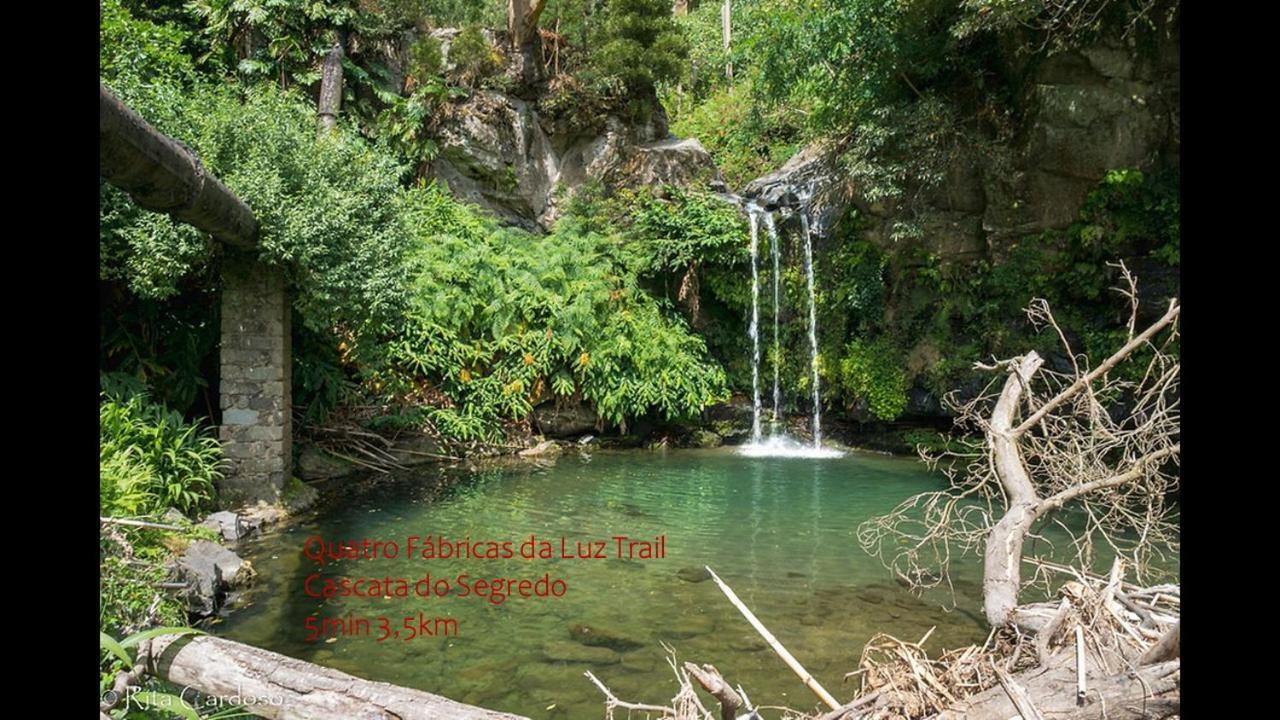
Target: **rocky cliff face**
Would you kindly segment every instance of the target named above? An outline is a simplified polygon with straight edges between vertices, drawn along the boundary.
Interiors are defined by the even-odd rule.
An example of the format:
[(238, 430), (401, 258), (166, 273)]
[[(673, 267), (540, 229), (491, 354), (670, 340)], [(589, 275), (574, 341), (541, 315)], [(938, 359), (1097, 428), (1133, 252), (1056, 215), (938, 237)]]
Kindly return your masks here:
[(536, 100), (527, 100), (500, 92), (481, 90), (459, 103), (450, 106), (435, 132), (442, 151), (432, 166), (433, 176), (448, 183), (457, 196), (486, 208), (507, 221), (533, 230), (550, 228), (573, 192), (592, 180), (612, 188), (666, 184), (707, 189), (724, 186), (712, 158), (697, 140), (670, 137), (664, 114), (659, 110), (643, 122), (630, 121), (616, 114), (607, 115), (599, 127), (568, 127), (551, 121), (539, 111)]
[[(1100, 44), (1083, 50), (1053, 54), (1031, 71), (1024, 96), (1022, 121), (1004, 162), (971, 155), (947, 168), (944, 181), (923, 192), (923, 210), (915, 209), (924, 248), (948, 261), (996, 256), (1017, 238), (1066, 225), (1076, 220), (1084, 198), (1112, 168), (1151, 169), (1163, 164), (1179, 163), (1178, 46), (1176, 39), (1142, 53), (1122, 43)], [(891, 229), (903, 213), (903, 207), (869, 202), (838, 168), (833, 146), (813, 144), (776, 171), (749, 183), (742, 194), (769, 205), (795, 205), (802, 195), (809, 197), (810, 217), (815, 233), (827, 235), (848, 208), (857, 207), (865, 221), (864, 237), (884, 247), (892, 246)]]
[[(507, 82), (482, 83), (463, 98), (449, 102), (434, 121), (431, 133), (439, 148), (439, 156), (430, 164), (429, 176), (447, 183), (455, 195), (490, 211), (505, 222), (534, 231), (549, 230), (573, 193), (594, 180), (609, 188), (665, 184), (702, 189), (723, 190), (724, 185), (713, 159), (698, 140), (671, 137), (666, 117), (656, 97), (639, 99), (657, 110), (638, 120), (624, 107), (598, 109), (584, 118), (546, 110), (554, 101), (556, 79), (539, 77), (531, 83), (515, 79), (517, 59), (508, 55), (501, 61), (506, 64), (493, 77)], [(443, 72), (452, 78), (456, 69), (450, 52), (461, 31), (455, 28), (441, 28), (428, 31), (407, 30), (398, 39), (359, 49), (387, 69), (390, 83), (407, 96), (411, 89), (408, 77), (416, 42), (428, 36), (439, 45)], [(496, 49), (505, 48), (504, 32), (482, 31), (487, 42)]]
[[(439, 156), (431, 163), (430, 175), (447, 183), (456, 196), (485, 208), (506, 222), (534, 231), (549, 230), (572, 194), (593, 180), (608, 188), (664, 184), (703, 189), (723, 189), (724, 185), (712, 158), (697, 140), (671, 137), (666, 117), (656, 97), (639, 99), (655, 110), (640, 120), (625, 107), (595, 109), (583, 117), (546, 110), (555, 101), (555, 79), (538, 78), (536, 82), (501, 82), (470, 91), (465, 98), (450, 102), (435, 120), (432, 135), (439, 146)], [(396, 42), (369, 49), (389, 71), (393, 83), (407, 94), (406, 73), (415, 45), (423, 34), (409, 30)], [(447, 28), (429, 31), (429, 37), (439, 44), (445, 74), (455, 71), (449, 52), (460, 31)], [(485, 31), (486, 40), (496, 48), (505, 46), (501, 33)], [(497, 75), (511, 78), (516, 64), (512, 57)]]

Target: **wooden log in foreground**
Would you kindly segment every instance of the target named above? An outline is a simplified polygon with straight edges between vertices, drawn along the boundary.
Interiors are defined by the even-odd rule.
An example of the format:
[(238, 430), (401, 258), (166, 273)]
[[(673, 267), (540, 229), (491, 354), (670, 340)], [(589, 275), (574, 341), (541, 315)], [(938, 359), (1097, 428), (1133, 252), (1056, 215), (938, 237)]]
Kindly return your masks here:
[(149, 673), (179, 686), (244, 706), (246, 710), (269, 720), (496, 720), (528, 720), (520, 716), (463, 704), (438, 695), (385, 683), (369, 681), (338, 671), (240, 643), (208, 635), (190, 636), (165, 635), (151, 640)]
[[(1122, 672), (1103, 678), (1090, 678), (1085, 705), (1077, 705), (1076, 692), (1077, 681), (1075, 667), (1070, 663), (1058, 663), (1047, 669), (1039, 668), (1019, 674), (1018, 681), (1037, 710), (1043, 717), (1055, 720), (1146, 720), (1178, 714), (1180, 706), (1180, 659), (1141, 667), (1132, 672)], [(1020, 714), (1005, 690), (998, 685), (966, 699), (963, 706), (941, 714), (937, 720), (1006, 720)]]
[(249, 248), (257, 244), (258, 223), (251, 209), (215, 177), (207, 172), (194, 152), (157, 130), (100, 84), (100, 176), (111, 184), (127, 192), (137, 205), (148, 210), (166, 213), (229, 244)]

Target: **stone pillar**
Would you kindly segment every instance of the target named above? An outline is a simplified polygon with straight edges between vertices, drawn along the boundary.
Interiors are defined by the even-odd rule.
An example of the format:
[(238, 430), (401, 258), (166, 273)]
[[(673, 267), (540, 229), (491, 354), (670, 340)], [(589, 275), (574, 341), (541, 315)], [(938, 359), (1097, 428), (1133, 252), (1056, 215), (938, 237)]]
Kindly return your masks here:
[(227, 249), (224, 257), (221, 311), (220, 388), (222, 419), (219, 434), (230, 465), (219, 488), (221, 503), (227, 506), (260, 501), (277, 502), (292, 472), (291, 419), (291, 353), (290, 306), (283, 270), (261, 264), (253, 255)]

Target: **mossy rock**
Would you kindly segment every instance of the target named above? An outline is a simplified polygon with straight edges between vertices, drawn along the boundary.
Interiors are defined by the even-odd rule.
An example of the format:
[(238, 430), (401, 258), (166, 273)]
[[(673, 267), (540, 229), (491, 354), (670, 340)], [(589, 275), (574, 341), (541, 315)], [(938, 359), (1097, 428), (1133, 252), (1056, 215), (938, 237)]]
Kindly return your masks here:
[(687, 441), (692, 447), (703, 448), (713, 448), (718, 447), (723, 444), (723, 438), (718, 433), (708, 430), (700, 430), (692, 432)]
[(593, 647), (602, 647), (621, 652), (625, 652), (642, 647), (643, 643), (631, 638), (616, 630), (607, 627), (578, 623), (571, 626), (569, 632), (570, 638), (583, 645)]

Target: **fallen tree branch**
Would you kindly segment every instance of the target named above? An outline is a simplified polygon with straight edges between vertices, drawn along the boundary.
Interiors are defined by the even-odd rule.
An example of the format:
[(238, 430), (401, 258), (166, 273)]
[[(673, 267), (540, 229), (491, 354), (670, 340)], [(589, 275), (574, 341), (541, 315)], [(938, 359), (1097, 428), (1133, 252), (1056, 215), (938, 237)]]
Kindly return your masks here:
[(685, 662), (684, 666), (687, 672), (710, 694), (718, 701), (721, 707), (721, 714), (722, 720), (734, 720), (737, 715), (737, 710), (745, 705), (742, 698), (724, 679), (716, 667), (710, 664), (705, 664), (701, 667), (691, 662)]
[(1050, 412), (1081, 390), (1090, 387), (1093, 381), (1105, 374), (1122, 362), (1139, 347), (1146, 343), (1175, 320), (1180, 312), (1180, 307), (1175, 299), (1170, 301), (1170, 307), (1163, 316), (1140, 334), (1132, 339), (1106, 360), (1045, 403), (1029, 416), (1011, 433), (1016, 436), (1022, 435), (1035, 426)]
[(617, 698), (591, 671), (587, 671), (583, 674), (595, 684), (598, 689), (606, 696), (606, 704), (608, 708), (619, 707), (630, 710), (657, 712), (661, 712), (667, 715), (674, 716), (676, 711), (671, 707), (628, 702)]
[(1024, 688), (1011, 678), (1009, 674), (997, 668), (995, 672), (998, 682), (1008, 698), (1017, 710), (1021, 720), (1044, 720), (1043, 716), (1035, 706)]
[(1139, 658), (1138, 665), (1143, 666), (1162, 662), (1180, 657), (1180, 620), (1174, 626)]
[[(1108, 720), (1149, 720), (1177, 713), (1180, 706), (1180, 660), (1141, 667), (1137, 671), (1118, 674), (1092, 681), (1086, 704), (1077, 707), (1075, 694), (1076, 680), (1073, 662), (1056, 663), (1050, 668), (1038, 668), (1022, 675), (1018, 681), (1029, 697), (1036, 699), (1038, 712), (1043, 716), (1054, 718), (1100, 718), (1104, 706)], [(971, 697), (963, 704), (939, 716), (939, 720), (1005, 720), (1021, 713), (1001, 687), (994, 687)]]
[(105, 517), (100, 517), (100, 522), (104, 524), (122, 525), (125, 526), (176, 531), (183, 531), (187, 529), (173, 525), (150, 522), (135, 520)]
[(827, 691), (816, 680), (745, 605), (728, 585), (724, 583), (709, 566), (704, 566), (724, 594), (795, 674), (800, 678), (804, 685), (808, 688), (833, 710), (841, 709), (841, 704)]

